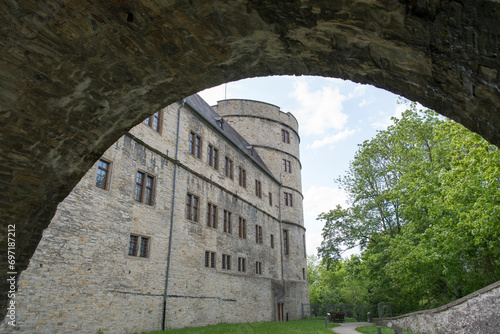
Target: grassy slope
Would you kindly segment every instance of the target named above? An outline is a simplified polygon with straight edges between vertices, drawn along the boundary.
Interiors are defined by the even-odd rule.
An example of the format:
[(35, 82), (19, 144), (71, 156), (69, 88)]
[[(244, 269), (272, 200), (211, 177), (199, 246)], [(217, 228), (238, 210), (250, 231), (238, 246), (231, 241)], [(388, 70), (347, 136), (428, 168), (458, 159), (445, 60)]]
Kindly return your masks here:
[[(279, 322), (263, 322), (255, 323), (233, 324), (221, 324), (213, 326), (167, 330), (163, 332), (159, 331), (151, 332), (144, 332), (141, 334), (158, 334), (162, 333), (167, 334), (213, 334), (234, 333), (249, 334), (253, 333), (266, 334), (332, 334), (331, 329), (326, 329), (324, 320), (297, 320), (299, 321)], [(338, 325), (329, 323), (327, 327), (332, 328), (338, 326)]]

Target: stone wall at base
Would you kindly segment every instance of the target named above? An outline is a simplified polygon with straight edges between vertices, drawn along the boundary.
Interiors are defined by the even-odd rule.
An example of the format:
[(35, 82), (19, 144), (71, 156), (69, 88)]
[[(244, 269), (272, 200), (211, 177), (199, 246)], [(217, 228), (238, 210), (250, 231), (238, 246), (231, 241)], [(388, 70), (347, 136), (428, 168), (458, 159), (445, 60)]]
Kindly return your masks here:
[(379, 325), (387, 325), (391, 323), (404, 329), (416, 332), (430, 334), (496, 334), (500, 333), (500, 281), (499, 281), (458, 300), (451, 303), (435, 309), (416, 312), (396, 317), (388, 318), (374, 319), (374, 322)]

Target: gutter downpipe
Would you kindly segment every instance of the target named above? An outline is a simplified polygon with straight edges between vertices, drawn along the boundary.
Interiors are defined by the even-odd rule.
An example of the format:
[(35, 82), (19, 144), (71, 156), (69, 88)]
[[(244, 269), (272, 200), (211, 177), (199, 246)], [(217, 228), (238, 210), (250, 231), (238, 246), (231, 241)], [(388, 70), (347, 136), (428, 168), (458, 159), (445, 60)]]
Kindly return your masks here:
[(176, 147), (175, 154), (174, 167), (173, 186), (172, 197), (171, 216), (170, 223), (169, 240), (166, 271), (165, 286), (163, 300), (163, 310), (162, 323), (161, 330), (164, 331), (166, 326), (166, 310), (167, 294), (169, 279), (170, 264), (173, 234), (174, 214), (175, 204), (176, 188), (176, 184), (178, 161), (179, 142), (180, 128), (180, 121), (181, 111), (185, 104), (186, 100), (185, 98), (181, 100), (181, 104), (178, 109), (177, 118), (178, 116), (177, 125)]
[(279, 197), (279, 212), (280, 232), (281, 253), (281, 274), (283, 282), (283, 284), (285, 280), (284, 275), (284, 262), (283, 264), (284, 258), (284, 254), (283, 246), (284, 248), (283, 241), (283, 234), (282, 213), (282, 185), (283, 187), (282, 180), (282, 174), (281, 172), (280, 177)]

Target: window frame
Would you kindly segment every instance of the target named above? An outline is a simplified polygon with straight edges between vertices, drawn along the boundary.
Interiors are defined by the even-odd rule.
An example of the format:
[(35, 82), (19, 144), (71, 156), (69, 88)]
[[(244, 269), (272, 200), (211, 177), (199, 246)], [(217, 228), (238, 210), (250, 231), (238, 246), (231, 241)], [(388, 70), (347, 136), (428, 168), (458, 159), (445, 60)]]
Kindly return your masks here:
[(214, 169), (218, 170), (218, 161), (219, 163), (218, 154), (218, 150), (214, 145), (210, 144), (209, 144), (207, 149), (208, 161), (209, 166), (213, 167)]
[[(153, 206), (155, 203), (155, 195), (156, 177), (146, 172), (140, 171), (142, 170), (137, 170), (135, 179), (134, 196), (134, 200), (137, 202), (142, 203), (146, 205)], [(141, 181), (139, 184), (138, 177), (141, 174)]]
[(186, 213), (185, 217), (189, 220), (194, 222), (198, 222), (199, 218), (200, 201), (199, 197), (193, 194), (189, 193), (187, 193), (186, 198)]
[(284, 205), (286, 206), (293, 207), (293, 197), (292, 193), (284, 192)]
[(224, 219), (223, 228), (223, 232), (227, 233), (228, 234), (232, 234), (232, 212), (228, 211), (229, 210), (224, 210), (224, 216), (223, 221)]
[(261, 244), (263, 243), (262, 226), (257, 224), (255, 226), (255, 238), (256, 244)]
[(292, 170), (291, 161), (286, 159), (282, 159), (282, 166), (283, 172), (292, 173)]
[(159, 110), (152, 115), (148, 117), (144, 120), (144, 124), (146, 125), (153, 130), (159, 133), (161, 133), (162, 116), (162, 112), (163, 111)]
[[(97, 165), (96, 182), (96, 187), (103, 190), (109, 190), (110, 188), (111, 174), (111, 170), (112, 164), (110, 161), (100, 158)], [(104, 183), (101, 187), (98, 183), (98, 178), (101, 176), (100, 171), (104, 171)], [(107, 164), (107, 168), (105, 169), (101, 167), (101, 162)]]
[(237, 271), (239, 272), (246, 273), (246, 258), (242, 257), (238, 257), (238, 266)]
[(239, 185), (245, 188), (247, 187), (246, 178), (246, 171), (243, 167), (239, 166)]
[(190, 131), (189, 138), (189, 154), (190, 154), (196, 158), (201, 159), (202, 157), (202, 137), (193, 131)]
[(290, 249), (290, 242), (289, 238), (290, 238), (289, 234), (289, 230), (285, 229), (283, 229), (283, 251), (284, 255), (289, 255)]
[(256, 261), (255, 274), (258, 275), (262, 275), (262, 262), (260, 261)]
[(205, 268), (214, 269), (216, 269), (216, 253), (211, 251), (205, 251)]
[(222, 270), (225, 270), (230, 271), (231, 269), (231, 255), (226, 254), (222, 254)]
[(281, 130), (282, 142), (283, 142), (287, 144), (290, 144), (290, 135), (289, 131), (288, 131), (284, 129)]
[(239, 238), (242, 239), (247, 239), (247, 238), (246, 219), (240, 216), (239, 219)]
[(217, 206), (209, 202), (208, 204), (207, 202), (207, 227), (214, 228), (212, 229), (217, 229), (218, 215), (218, 210)]
[[(128, 245), (127, 256), (137, 258), (143, 258), (145, 259), (150, 258), (151, 252), (151, 237), (135, 233), (129, 233), (129, 241)], [(131, 242), (132, 238), (136, 238), (133, 247)], [(143, 245), (146, 243), (146, 246)]]
[(256, 179), (255, 182), (255, 193), (257, 197), (262, 198), (262, 186), (261, 181)]
[(232, 180), (234, 180), (233, 167), (233, 161), (230, 157), (226, 156), (225, 155), (225, 160), (224, 175)]

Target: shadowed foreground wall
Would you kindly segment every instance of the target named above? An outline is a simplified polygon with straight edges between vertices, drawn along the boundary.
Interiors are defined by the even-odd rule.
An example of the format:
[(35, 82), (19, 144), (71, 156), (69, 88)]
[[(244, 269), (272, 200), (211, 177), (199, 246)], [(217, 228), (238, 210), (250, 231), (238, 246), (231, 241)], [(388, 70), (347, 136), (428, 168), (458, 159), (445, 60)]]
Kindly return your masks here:
[(500, 333), (500, 282), (497, 282), (482, 289), (451, 303), (435, 309), (417, 312), (391, 318), (373, 319), (376, 324), (386, 326), (391, 323), (402, 328), (417, 332), (429, 334), (474, 334), (478, 333), (485, 334), (496, 334)]

